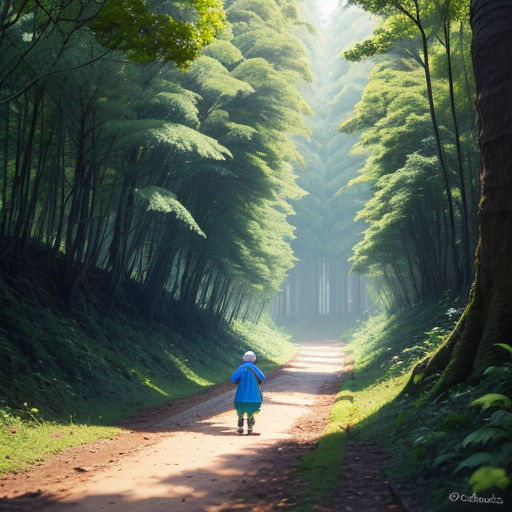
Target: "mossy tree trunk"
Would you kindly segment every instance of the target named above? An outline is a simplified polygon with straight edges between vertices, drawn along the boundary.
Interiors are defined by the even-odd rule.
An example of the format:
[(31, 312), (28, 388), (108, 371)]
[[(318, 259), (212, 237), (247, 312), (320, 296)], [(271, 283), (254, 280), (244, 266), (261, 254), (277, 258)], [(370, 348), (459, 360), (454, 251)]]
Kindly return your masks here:
[(512, 59), (512, 0), (471, 0), (471, 20), (473, 32), (472, 52), (477, 94), (477, 108), (479, 116), (479, 143), (481, 155), (481, 177), (482, 197), (479, 207), (479, 238), (475, 258), (476, 276), (471, 291), (468, 305), (456, 327), (447, 340), (431, 358), (416, 367), (408, 389), (416, 387), (415, 381), (423, 382), (426, 377), (441, 373), (430, 394), (438, 394), (452, 385), (482, 373), (489, 366), (507, 360), (502, 350), (495, 343), (512, 343)]

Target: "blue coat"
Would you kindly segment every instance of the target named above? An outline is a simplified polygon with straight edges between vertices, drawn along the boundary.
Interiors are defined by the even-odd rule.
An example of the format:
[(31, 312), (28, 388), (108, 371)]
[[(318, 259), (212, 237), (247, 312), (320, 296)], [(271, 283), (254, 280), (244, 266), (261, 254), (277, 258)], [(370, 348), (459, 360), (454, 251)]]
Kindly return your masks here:
[(264, 375), (253, 363), (245, 362), (237, 368), (231, 377), (231, 382), (238, 385), (234, 400), (236, 402), (262, 402), (262, 398), (256, 378), (253, 372), (253, 370), (261, 381), (266, 380)]

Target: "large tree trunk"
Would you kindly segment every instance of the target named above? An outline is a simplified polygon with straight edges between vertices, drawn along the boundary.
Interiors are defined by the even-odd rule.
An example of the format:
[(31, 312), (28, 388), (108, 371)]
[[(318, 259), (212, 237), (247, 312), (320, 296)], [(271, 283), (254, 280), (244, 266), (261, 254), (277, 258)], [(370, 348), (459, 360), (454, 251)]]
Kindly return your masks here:
[(500, 342), (511, 343), (512, 337), (512, 110), (512, 0), (471, 0), (471, 20), (473, 32), (472, 52), (477, 94), (477, 108), (479, 116), (479, 143), (481, 155), (481, 174), (482, 196), (479, 211), (479, 238), (476, 254), (476, 277), (471, 291), (469, 304), (457, 326), (448, 339), (434, 356), (416, 368), (408, 388), (415, 387), (415, 383), (439, 371), (441, 375), (431, 392), (436, 395), (455, 383), (480, 374), (487, 366), (507, 360), (502, 350), (494, 345)]

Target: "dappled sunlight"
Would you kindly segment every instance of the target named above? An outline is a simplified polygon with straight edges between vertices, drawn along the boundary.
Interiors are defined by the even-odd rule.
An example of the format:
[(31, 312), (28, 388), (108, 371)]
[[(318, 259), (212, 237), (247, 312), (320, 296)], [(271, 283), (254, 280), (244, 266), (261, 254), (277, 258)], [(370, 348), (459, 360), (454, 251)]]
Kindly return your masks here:
[(184, 361), (169, 352), (165, 351), (167, 356), (182, 374), (185, 377), (192, 382), (196, 383), (200, 386), (208, 386), (214, 383), (201, 377), (189, 367), (191, 366), (186, 364), (188, 361), (186, 358)]
[[(90, 476), (85, 473), (81, 485), (46, 498), (49, 502), (45, 510), (58, 512), (70, 510), (83, 512), (96, 511), (108, 504), (108, 512), (152, 512), (161, 508), (167, 510), (216, 512), (228, 503), (234, 491), (244, 485), (251, 472), (273, 458), (271, 454), (285, 443), (293, 442), (292, 427), (310, 410), (318, 396), (337, 385), (337, 373), (341, 367), (343, 358), (343, 345), (339, 342), (332, 342), (328, 345), (309, 346), (297, 356), (302, 368), (294, 368), (295, 359), (264, 384), (264, 401), (261, 412), (257, 415), (255, 428), (258, 436), (237, 435), (236, 430), (236, 414), (233, 408), (234, 391), (215, 397), (155, 425), (156, 430), (165, 430), (169, 434), (157, 442), (110, 464), (107, 468)], [(330, 367), (322, 365), (318, 372), (314, 354), (327, 353), (331, 361)]]
[[(0, 468), (5, 473), (0, 510), (59, 512), (267, 512), (271, 509), (324, 510), (325, 499), (341, 484), (346, 494), (335, 505), (336, 512), (397, 510), (397, 504), (364, 496), (369, 483), (380, 479), (379, 493), (397, 494), (392, 485), (417, 486), (410, 494), (425, 498), (418, 509), (452, 510), (442, 493), (451, 482), (476, 492), (502, 489), (512, 498), (512, 434), (510, 363), (502, 352), (511, 337), (512, 163), (512, 0), (431, 1), (407, 0), (4, 0), (0, 12)], [(251, 480), (282, 482), (276, 458), (296, 469), (305, 449), (311, 452), (289, 483), (311, 493), (297, 506), (259, 491)], [(393, 462), (386, 468), (372, 442), (389, 451)], [(249, 352), (258, 367), (239, 366)]]

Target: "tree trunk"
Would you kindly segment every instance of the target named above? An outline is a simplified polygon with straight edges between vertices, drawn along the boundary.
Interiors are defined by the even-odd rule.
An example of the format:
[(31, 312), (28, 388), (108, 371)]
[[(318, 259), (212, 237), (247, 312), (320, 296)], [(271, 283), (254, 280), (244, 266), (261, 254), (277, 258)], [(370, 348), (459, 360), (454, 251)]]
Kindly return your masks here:
[(447, 59), (450, 99), (451, 112), (454, 126), (455, 145), (456, 147), (462, 208), (462, 237), (463, 253), (461, 259), (463, 270), (463, 289), (467, 290), (472, 278), (470, 260), (471, 262), (469, 239), (469, 228), (467, 199), (463, 161), (459, 127), (456, 109), (451, 52), (451, 45), (450, 22), (447, 18), (444, 22), (444, 28), (445, 46)]
[(430, 69), (428, 45), (426, 33), (422, 25), (418, 19), (418, 26), (421, 36), (423, 49), (424, 67), (429, 107), (439, 160), (442, 171), (446, 196), (448, 205), (449, 220), (450, 226), (450, 245), (452, 252), (453, 261), (455, 276), (455, 290), (461, 285), (460, 280), (460, 275), (459, 256), (456, 243), (457, 239), (456, 232), (456, 227), (452, 194), (444, 152), (434, 103), (432, 81)]
[(464, 75), (464, 82), (466, 94), (468, 101), (469, 108), (467, 108), (467, 119), (466, 148), (466, 157), (469, 181), (471, 204), (471, 209), (472, 215), (470, 223), (471, 242), (470, 247), (477, 237), (477, 232), (476, 218), (473, 218), (477, 211), (480, 191), (476, 183), (477, 177), (477, 170), (473, 168), (473, 159), (472, 148), (476, 146), (476, 113), (473, 107), (474, 101), (474, 91), (469, 76), (464, 49), (464, 22), (461, 21), (460, 25), (459, 36), (460, 43), (461, 59)]
[(479, 238), (476, 253), (476, 277), (471, 291), (469, 303), (454, 331), (433, 357), (416, 367), (407, 388), (415, 387), (415, 383), (438, 371), (443, 372), (429, 395), (438, 394), (454, 384), (479, 375), (490, 365), (503, 363), (507, 359), (501, 349), (494, 344), (501, 342), (510, 343), (512, 336), (512, 267), (510, 263), (512, 252), (512, 201), (512, 62), (509, 57), (512, 53), (512, 0), (471, 0), (471, 20), (473, 31), (472, 53), (477, 95), (477, 108), (479, 116), (479, 143), (481, 155), (481, 174), (482, 196), (479, 211)]

